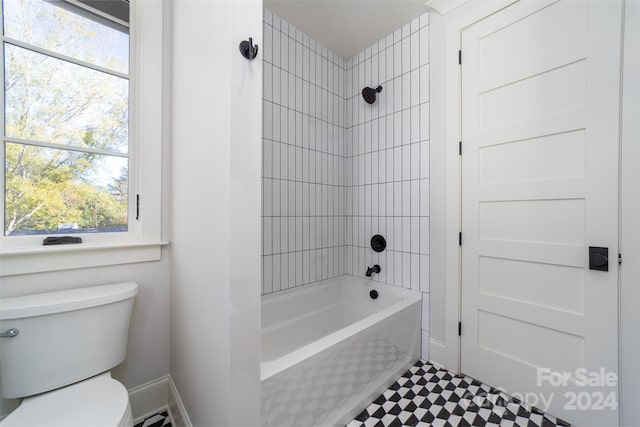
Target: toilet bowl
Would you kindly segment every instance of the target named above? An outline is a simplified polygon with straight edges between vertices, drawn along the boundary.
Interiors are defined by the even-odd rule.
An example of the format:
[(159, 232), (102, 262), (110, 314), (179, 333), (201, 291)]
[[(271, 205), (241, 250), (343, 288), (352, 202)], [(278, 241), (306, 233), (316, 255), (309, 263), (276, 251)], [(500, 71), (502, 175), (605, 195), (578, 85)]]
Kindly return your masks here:
[(138, 286), (132, 282), (0, 299), (0, 369), (2, 373), (2, 398), (23, 398), (22, 403), (1, 422), (0, 426), (34, 426), (133, 427), (133, 419), (127, 390), (123, 385), (111, 377), (110, 370), (124, 361), (127, 349), (129, 322)]
[(109, 372), (96, 377), (59, 389), (24, 399), (19, 407), (15, 410), (0, 423), (2, 427), (42, 426), (115, 427), (133, 427), (133, 419), (127, 391), (123, 385), (112, 378)]

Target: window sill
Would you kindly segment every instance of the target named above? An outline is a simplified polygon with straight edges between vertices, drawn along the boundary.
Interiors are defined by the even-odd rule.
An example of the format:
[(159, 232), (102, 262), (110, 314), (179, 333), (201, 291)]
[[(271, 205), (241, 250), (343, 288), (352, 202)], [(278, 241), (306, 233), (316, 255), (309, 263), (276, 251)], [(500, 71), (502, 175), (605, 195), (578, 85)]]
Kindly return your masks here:
[(169, 244), (169, 242), (162, 241), (140, 242), (128, 242), (90, 245), (86, 244), (74, 245), (45, 246), (32, 248), (6, 249), (0, 250), (0, 277), (41, 272), (76, 269), (154, 261), (161, 260), (161, 247)]

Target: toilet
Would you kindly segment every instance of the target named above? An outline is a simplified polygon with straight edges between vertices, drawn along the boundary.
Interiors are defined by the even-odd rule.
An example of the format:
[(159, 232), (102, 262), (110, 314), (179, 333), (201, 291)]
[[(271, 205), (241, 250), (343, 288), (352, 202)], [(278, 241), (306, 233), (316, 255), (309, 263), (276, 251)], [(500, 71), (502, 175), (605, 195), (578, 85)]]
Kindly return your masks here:
[(23, 398), (19, 407), (12, 412), (0, 423), (1, 427), (18, 426), (89, 426), (130, 427), (134, 425), (127, 389), (112, 377), (109, 370), (121, 363), (126, 356), (130, 317), (138, 286), (133, 282), (123, 283), (0, 299), (0, 365), (2, 398)]

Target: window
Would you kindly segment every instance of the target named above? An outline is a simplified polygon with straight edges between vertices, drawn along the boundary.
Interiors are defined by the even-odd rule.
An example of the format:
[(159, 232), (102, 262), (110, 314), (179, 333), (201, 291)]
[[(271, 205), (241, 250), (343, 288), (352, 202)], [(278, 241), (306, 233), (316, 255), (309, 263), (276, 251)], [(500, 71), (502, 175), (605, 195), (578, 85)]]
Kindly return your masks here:
[[(4, 107), (4, 236), (90, 232), (128, 232), (130, 220), (129, 170), (130, 166), (129, 115), (129, 39), (128, 24), (99, 11), (82, 8), (82, 3), (36, 0), (4, 0), (3, 5)], [(115, 1), (120, 4), (128, 5), (120, 0)]]
[[(2, 0), (2, 27), (3, 86), (0, 118), (3, 122), (1, 157), (3, 168), (0, 178), (3, 230), (0, 236), (0, 276), (33, 272), (147, 261), (159, 259), (161, 242), (163, 120), (164, 68), (170, 65), (164, 62), (164, 1), (125, 0)], [(43, 246), (43, 239), (50, 234), (79, 235), (83, 240), (82, 245)]]

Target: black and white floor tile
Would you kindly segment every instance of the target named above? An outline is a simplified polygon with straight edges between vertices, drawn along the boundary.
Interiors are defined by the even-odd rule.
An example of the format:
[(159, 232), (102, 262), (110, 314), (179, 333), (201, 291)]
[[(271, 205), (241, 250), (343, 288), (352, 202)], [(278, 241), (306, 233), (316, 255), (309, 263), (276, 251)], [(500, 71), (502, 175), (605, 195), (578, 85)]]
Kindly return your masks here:
[(346, 427), (427, 426), (449, 427), (464, 426), (495, 426), (542, 427), (567, 426), (570, 425), (533, 407), (529, 407), (500, 391), (466, 376), (455, 375), (446, 370), (436, 368), (427, 362), (420, 360), (353, 420)]
[(134, 425), (134, 427), (171, 427), (170, 419), (167, 410), (160, 412), (149, 417), (145, 419)]

